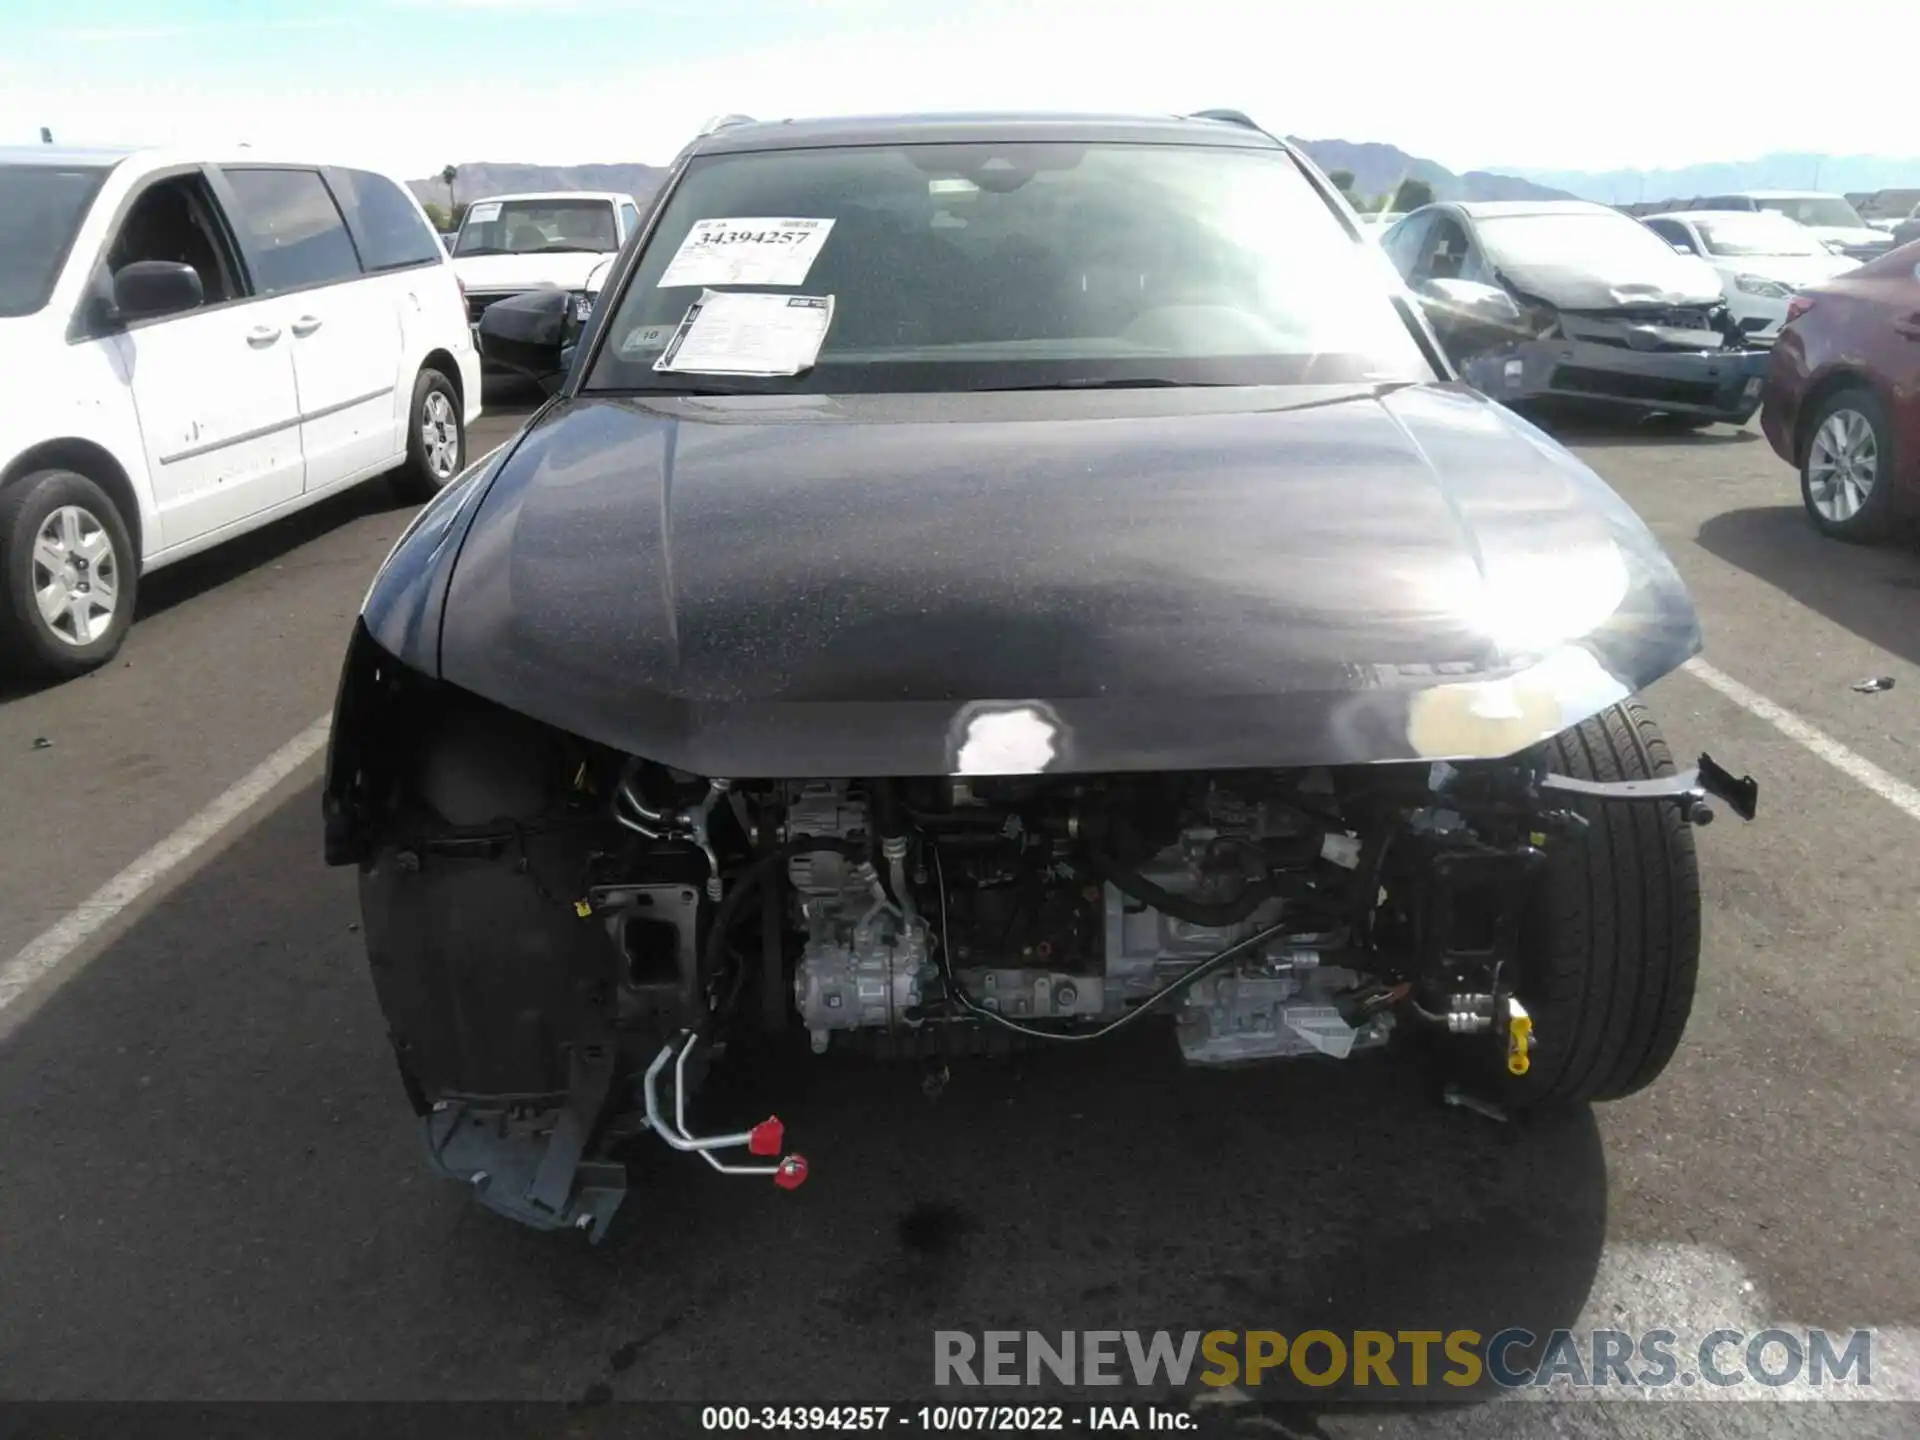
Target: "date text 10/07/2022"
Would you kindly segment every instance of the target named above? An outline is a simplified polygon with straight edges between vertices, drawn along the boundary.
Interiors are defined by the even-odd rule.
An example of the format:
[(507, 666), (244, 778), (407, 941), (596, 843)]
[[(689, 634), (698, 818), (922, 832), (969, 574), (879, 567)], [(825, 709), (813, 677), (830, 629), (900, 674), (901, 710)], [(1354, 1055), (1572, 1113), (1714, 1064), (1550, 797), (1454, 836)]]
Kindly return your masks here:
[(966, 1432), (994, 1435), (1032, 1432), (1121, 1431), (1176, 1433), (1197, 1430), (1198, 1422), (1194, 1415), (1170, 1407), (1122, 1404), (1074, 1406), (1038, 1405), (812, 1406), (706, 1406), (700, 1415), (703, 1431), (840, 1431), (920, 1434)]

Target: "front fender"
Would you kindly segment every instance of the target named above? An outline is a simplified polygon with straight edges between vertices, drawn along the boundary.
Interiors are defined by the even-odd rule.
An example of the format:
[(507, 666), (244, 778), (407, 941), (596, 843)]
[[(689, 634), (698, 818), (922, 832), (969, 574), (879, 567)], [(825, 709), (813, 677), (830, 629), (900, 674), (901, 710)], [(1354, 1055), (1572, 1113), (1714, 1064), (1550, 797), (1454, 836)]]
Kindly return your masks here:
[(519, 435), (470, 464), (416, 514), (378, 569), (361, 605), (361, 621), (370, 637), (391, 656), (424, 675), (438, 676), (440, 617), (451, 575), (472, 517), (504, 460), (519, 442)]
[(440, 620), (448, 585), (470, 521), (498, 469), (518, 441), (517, 437), (471, 464), (415, 515), (378, 569), (362, 603), (349, 644), (336, 693), (322, 793), (325, 859), (331, 865), (355, 864), (366, 858), (366, 840), (375, 814), (389, 790), (398, 743), (409, 707), (419, 702), (438, 677)]

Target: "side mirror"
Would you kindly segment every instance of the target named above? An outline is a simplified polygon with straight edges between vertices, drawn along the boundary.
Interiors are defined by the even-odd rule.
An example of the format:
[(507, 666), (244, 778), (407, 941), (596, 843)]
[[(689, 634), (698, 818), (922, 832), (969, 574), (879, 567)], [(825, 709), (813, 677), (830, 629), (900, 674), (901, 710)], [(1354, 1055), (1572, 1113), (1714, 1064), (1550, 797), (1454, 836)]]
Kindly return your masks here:
[(1511, 295), (1498, 286), (1457, 279), (1434, 279), (1423, 282), (1416, 291), (1419, 301), (1433, 319), (1506, 330), (1524, 329), (1521, 311)]
[(204, 291), (198, 272), (191, 265), (175, 262), (149, 260), (131, 262), (113, 274), (111, 290), (113, 308), (118, 319), (127, 322), (156, 318), (196, 309), (204, 303)]
[(573, 307), (573, 295), (558, 287), (547, 287), (492, 303), (482, 314), (477, 326), (483, 358), (499, 367), (526, 376), (551, 390), (565, 373)]

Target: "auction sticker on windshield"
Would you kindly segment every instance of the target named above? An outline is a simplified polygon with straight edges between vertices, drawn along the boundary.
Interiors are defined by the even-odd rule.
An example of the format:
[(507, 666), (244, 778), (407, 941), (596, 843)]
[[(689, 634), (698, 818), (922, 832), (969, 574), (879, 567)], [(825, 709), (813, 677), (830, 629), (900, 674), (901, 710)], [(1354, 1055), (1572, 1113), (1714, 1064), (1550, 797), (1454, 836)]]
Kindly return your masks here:
[(833, 219), (750, 217), (706, 219), (696, 222), (658, 282), (658, 288), (724, 285), (802, 285), (834, 224)]
[(498, 220), (502, 207), (502, 202), (493, 201), (477, 203), (471, 206), (466, 214), (466, 220), (475, 223), (486, 223)]
[(813, 366), (831, 323), (835, 297), (705, 291), (691, 307), (654, 367), (655, 371), (748, 376), (794, 376)]

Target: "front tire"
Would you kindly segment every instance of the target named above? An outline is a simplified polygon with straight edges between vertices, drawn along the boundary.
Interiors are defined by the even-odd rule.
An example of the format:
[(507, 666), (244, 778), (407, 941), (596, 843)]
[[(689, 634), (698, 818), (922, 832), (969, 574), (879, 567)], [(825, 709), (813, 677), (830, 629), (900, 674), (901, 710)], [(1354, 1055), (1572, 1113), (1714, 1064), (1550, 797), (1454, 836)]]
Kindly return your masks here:
[[(1491, 1097), (1518, 1109), (1546, 1109), (1621, 1098), (1649, 1085), (1670, 1062), (1691, 1013), (1700, 945), (1700, 898), (1694, 836), (1677, 805), (1636, 802), (1582, 802), (1580, 808), (1590, 825), (1584, 840), (1569, 836), (1550, 845), (1545, 874), (1522, 927), (1517, 992), (1533, 1019), (1534, 1045), (1528, 1074), (1512, 1077), (1498, 1061), (1480, 1070)], [(1557, 773), (1599, 781), (1647, 779), (1672, 773), (1675, 767), (1657, 725), (1643, 705), (1631, 700), (1562, 733), (1546, 745), (1548, 763)]]
[(1829, 537), (1852, 543), (1871, 543), (1884, 538), (1892, 524), (1895, 486), (1894, 433), (1884, 406), (1872, 391), (1856, 388), (1837, 392), (1823, 403), (1810, 426), (1801, 464), (1803, 504), (1816, 527)]
[(393, 477), (392, 484), (397, 497), (408, 503), (423, 503), (432, 498), (465, 467), (466, 450), (463, 409), (457, 389), (441, 371), (424, 368), (417, 379), (411, 403), (406, 463)]
[(27, 474), (0, 493), (0, 667), (35, 678), (71, 679), (105, 664), (118, 651), (131, 624), (137, 597), (139, 563), (126, 524), (114, 503), (94, 481), (75, 471), (51, 469)]

